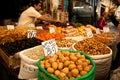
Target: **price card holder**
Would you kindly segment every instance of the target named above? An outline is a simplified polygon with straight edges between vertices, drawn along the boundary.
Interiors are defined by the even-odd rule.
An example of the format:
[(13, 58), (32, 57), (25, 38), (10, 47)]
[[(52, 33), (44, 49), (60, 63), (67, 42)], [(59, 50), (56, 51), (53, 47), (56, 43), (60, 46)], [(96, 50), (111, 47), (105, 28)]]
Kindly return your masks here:
[(90, 30), (90, 28), (86, 28), (87, 37), (89, 38), (94, 36), (93, 35), (91, 28)]
[(50, 33), (54, 33), (55, 31), (56, 30), (52, 27), (49, 28)]
[(27, 37), (30, 38), (36, 37), (36, 30), (28, 30), (28, 32)]
[(108, 27), (103, 27), (103, 32), (108, 33), (106, 32), (110, 32), (110, 28)]
[(58, 48), (56, 44), (55, 39), (53, 39), (43, 42), (42, 43), (43, 48), (44, 50), (45, 56), (50, 55), (51, 56), (57, 52), (58, 50)]
[(101, 33), (99, 28), (96, 29), (96, 34), (100, 34)]
[(7, 25), (7, 29), (10, 30), (14, 30), (14, 25)]

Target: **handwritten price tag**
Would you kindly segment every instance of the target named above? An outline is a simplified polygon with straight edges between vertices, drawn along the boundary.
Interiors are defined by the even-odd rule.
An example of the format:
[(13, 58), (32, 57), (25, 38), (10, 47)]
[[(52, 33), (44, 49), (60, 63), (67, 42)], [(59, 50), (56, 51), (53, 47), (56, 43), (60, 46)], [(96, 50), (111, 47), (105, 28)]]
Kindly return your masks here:
[(54, 33), (55, 31), (55, 29), (51, 27), (49, 29), (50, 33)]
[(103, 27), (103, 32), (110, 32), (110, 28), (108, 27)]
[(100, 34), (100, 29), (98, 27), (96, 30), (96, 34)]
[(50, 55), (51, 56), (57, 52), (58, 50), (58, 48), (56, 44), (55, 39), (53, 39), (43, 42), (42, 43), (43, 48), (44, 50), (45, 56)]
[(7, 29), (10, 30), (14, 29), (14, 25), (7, 25)]
[(30, 38), (36, 37), (36, 30), (28, 30), (28, 32), (27, 37)]
[(93, 37), (93, 34), (90, 28), (86, 28), (87, 37)]
[(37, 26), (36, 29), (40, 29), (43, 30), (43, 27), (41, 26)]

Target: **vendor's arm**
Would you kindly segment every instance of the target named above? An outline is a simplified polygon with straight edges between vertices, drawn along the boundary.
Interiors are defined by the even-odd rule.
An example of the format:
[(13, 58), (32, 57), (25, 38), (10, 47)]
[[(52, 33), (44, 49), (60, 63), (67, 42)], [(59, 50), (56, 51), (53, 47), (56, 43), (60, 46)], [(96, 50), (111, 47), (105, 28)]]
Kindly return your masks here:
[(119, 23), (119, 20), (118, 22), (114, 14), (115, 12), (115, 8), (114, 7), (110, 9), (109, 10), (109, 14), (108, 14), (110, 19), (113, 24), (117, 27)]
[(43, 20), (41, 21), (51, 22), (49, 23), (57, 22), (64, 23), (62, 21), (52, 20), (54, 19), (48, 18), (43, 17), (45, 16), (41, 16), (37, 19)]
[(113, 14), (112, 14), (110, 15), (109, 16), (109, 17), (113, 24), (117, 27), (119, 23), (119, 20), (118, 22)]

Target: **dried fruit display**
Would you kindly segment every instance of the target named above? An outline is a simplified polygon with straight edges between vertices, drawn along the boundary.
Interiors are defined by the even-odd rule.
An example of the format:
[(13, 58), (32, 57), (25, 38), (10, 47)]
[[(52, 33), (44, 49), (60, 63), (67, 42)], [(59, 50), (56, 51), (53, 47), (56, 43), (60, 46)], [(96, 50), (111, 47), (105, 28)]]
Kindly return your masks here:
[(13, 55), (18, 52), (22, 50), (26, 49), (39, 45), (41, 45), (42, 40), (41, 40), (34, 38), (25, 38), (27, 39), (17, 40), (13, 42), (8, 42), (2, 45), (1, 43), (0, 48), (6, 53), (10, 55)]
[(36, 36), (36, 38), (44, 41), (52, 39), (58, 40), (64, 38), (66, 36), (64, 34), (58, 33), (38, 33)]
[(80, 33), (77, 28), (69, 27), (65, 28), (62, 30), (62, 34), (63, 33), (68, 37), (72, 37), (81, 35), (80, 34)]
[(26, 26), (22, 27), (24, 26), (19, 27), (15, 27), (15, 29), (13, 30), (7, 30), (7, 27), (5, 26), (3, 27), (1, 27), (0, 30), (0, 44), (4, 44), (8, 42), (13, 42), (17, 40), (21, 40), (27, 37), (27, 32), (28, 30), (32, 30), (36, 28), (33, 27), (26, 27), (28, 26), (24, 27)]

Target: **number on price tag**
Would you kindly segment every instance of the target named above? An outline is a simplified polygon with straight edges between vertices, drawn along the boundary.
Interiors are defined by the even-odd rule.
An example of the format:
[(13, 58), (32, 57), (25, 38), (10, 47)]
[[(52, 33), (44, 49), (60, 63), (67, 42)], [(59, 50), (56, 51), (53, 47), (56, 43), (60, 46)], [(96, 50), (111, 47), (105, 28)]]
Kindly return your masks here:
[(45, 56), (50, 55), (51, 56), (57, 52), (58, 50), (58, 48), (56, 44), (55, 39), (53, 39), (43, 42), (42, 43), (43, 48), (44, 50)]
[(86, 28), (87, 37), (93, 37), (93, 34), (90, 28)]
[(49, 29), (50, 33), (54, 33), (55, 31), (55, 29), (51, 27)]
[(7, 29), (10, 30), (14, 29), (14, 25), (7, 25)]
[(36, 30), (28, 30), (28, 32), (27, 37), (30, 38), (36, 37)]

